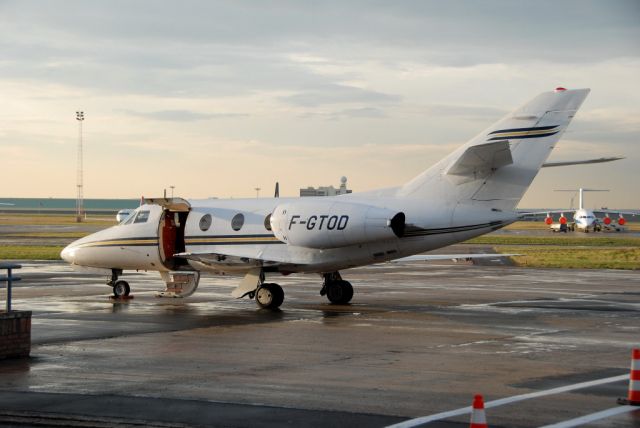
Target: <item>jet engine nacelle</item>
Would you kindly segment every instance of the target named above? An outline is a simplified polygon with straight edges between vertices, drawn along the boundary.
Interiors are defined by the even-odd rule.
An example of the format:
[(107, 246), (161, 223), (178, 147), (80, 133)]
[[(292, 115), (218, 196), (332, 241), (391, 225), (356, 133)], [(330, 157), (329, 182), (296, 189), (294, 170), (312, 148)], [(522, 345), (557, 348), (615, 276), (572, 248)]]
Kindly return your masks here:
[(291, 245), (317, 249), (337, 248), (357, 244), (401, 237), (404, 233), (405, 223), (405, 217), (404, 213), (368, 205), (338, 202), (308, 201), (300, 201), (278, 205), (271, 215), (270, 224), (276, 238)]

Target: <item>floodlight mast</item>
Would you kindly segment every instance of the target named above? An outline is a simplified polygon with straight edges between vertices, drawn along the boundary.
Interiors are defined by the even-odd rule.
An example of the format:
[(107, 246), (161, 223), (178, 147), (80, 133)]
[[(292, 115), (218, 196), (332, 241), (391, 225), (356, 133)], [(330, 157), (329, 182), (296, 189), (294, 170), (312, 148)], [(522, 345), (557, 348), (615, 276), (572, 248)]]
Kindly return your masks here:
[(83, 111), (76, 111), (76, 116), (79, 126), (78, 152), (77, 155), (77, 189), (76, 212), (76, 222), (82, 222), (83, 218), (85, 214), (83, 206), (83, 138), (82, 125), (85, 118)]

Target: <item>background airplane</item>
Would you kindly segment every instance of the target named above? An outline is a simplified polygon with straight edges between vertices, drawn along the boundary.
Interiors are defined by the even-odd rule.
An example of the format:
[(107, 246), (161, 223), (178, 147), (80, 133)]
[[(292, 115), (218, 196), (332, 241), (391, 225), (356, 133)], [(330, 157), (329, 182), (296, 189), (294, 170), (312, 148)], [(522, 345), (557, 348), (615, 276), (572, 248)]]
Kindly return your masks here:
[[(320, 292), (333, 303), (347, 304), (353, 296), (353, 286), (341, 277), (340, 270), (407, 257), (450, 245), (499, 229), (523, 217), (515, 208), (588, 94), (590, 89), (569, 90), (558, 88), (539, 95), (482, 132), (458, 149), (405, 184), (393, 188), (321, 198), (271, 198), (196, 200), (189, 201), (179, 198), (148, 199), (120, 224), (75, 241), (62, 251), (61, 257), (74, 265), (103, 269), (110, 274), (107, 282), (117, 297), (127, 295), (130, 290), (129, 283), (119, 278), (125, 270), (156, 270), (168, 285), (164, 295), (185, 296), (195, 292), (201, 272), (242, 274), (244, 278), (231, 294), (235, 297), (250, 296), (263, 308), (278, 308), (284, 300), (284, 293), (280, 285), (265, 281), (268, 274), (315, 273), (321, 275), (323, 282)], [(490, 254), (471, 257), (497, 257)], [(423, 259), (443, 257), (424, 255)]]
[[(618, 231), (622, 231), (626, 223), (625, 215), (637, 215), (633, 212), (625, 212), (617, 210), (599, 209), (588, 209), (584, 207), (583, 192), (604, 192), (610, 190), (591, 189), (579, 188), (578, 190), (570, 189), (554, 190), (561, 192), (578, 192), (579, 196), (579, 208), (573, 212), (573, 218), (571, 221), (565, 216), (565, 212), (569, 212), (573, 211), (572, 209), (552, 211), (548, 211), (545, 220), (546, 224), (550, 226), (551, 230), (561, 232), (566, 232), (570, 230), (577, 230), (587, 233), (591, 231), (594, 232), (605, 230)], [(554, 214), (561, 214), (557, 223), (554, 223), (552, 216)], [(601, 218), (597, 217), (596, 213), (604, 214)], [(612, 219), (609, 215), (616, 215), (617, 219)]]

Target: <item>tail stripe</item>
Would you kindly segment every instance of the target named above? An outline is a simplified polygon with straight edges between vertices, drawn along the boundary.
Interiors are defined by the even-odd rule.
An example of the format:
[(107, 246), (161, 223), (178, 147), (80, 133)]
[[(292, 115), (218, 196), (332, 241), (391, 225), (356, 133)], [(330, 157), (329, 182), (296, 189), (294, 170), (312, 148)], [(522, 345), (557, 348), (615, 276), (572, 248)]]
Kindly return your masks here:
[(511, 139), (540, 138), (555, 135), (560, 131), (560, 125), (554, 126), (547, 126), (528, 128), (520, 128), (500, 130), (494, 131), (488, 134), (488, 141)]
[(531, 127), (527, 128), (517, 128), (498, 130), (489, 133), (488, 135), (496, 134), (501, 133), (512, 132), (531, 131), (535, 131), (539, 130), (541, 131), (545, 130), (548, 131), (550, 130), (558, 127), (558, 125), (554, 125), (552, 126)]

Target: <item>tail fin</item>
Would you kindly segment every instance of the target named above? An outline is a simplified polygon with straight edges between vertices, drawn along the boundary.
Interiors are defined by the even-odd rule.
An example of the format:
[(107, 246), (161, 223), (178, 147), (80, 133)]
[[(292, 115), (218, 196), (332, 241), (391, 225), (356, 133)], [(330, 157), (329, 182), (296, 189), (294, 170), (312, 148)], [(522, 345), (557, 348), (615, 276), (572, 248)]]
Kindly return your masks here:
[(560, 192), (578, 192), (579, 194), (579, 208), (577, 209), (584, 209), (584, 201), (583, 192), (607, 192), (610, 190), (606, 189), (592, 189), (580, 188), (578, 189), (556, 189), (553, 191)]
[(505, 209), (515, 208), (590, 91), (586, 89), (567, 90), (559, 88), (554, 91), (542, 93), (529, 102), (514, 111), (481, 133), (447, 157), (400, 188), (398, 194), (405, 197), (427, 197), (435, 192), (450, 199), (452, 203), (468, 202), (475, 204), (489, 205), (494, 208)]

